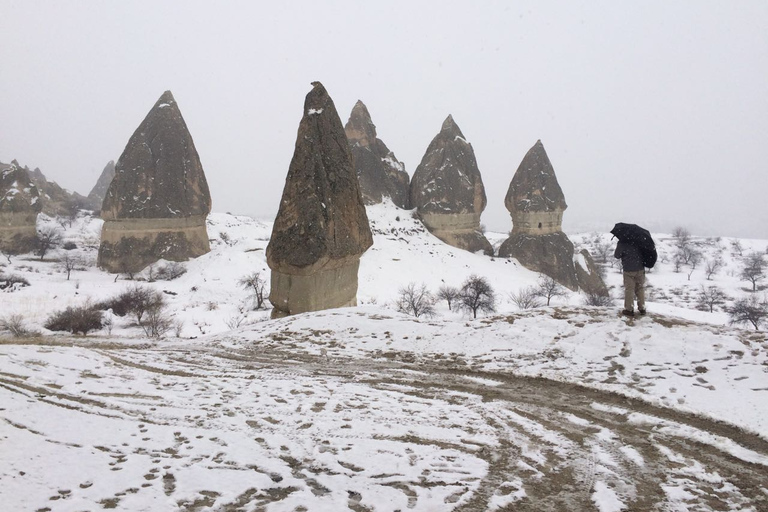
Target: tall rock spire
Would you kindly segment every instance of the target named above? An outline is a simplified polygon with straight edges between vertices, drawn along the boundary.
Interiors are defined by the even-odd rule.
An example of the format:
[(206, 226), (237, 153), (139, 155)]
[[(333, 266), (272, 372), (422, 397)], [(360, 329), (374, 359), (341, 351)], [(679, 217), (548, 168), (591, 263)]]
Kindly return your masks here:
[(353, 108), (349, 119), (345, 127), (345, 132), (349, 142), (363, 200), (367, 204), (374, 204), (381, 203), (384, 197), (390, 197), (394, 204), (402, 208), (408, 208), (409, 177), (404, 166), (377, 136), (376, 128), (371, 119), (368, 109), (362, 101), (358, 100)]
[(505, 205), (512, 217), (513, 227), (510, 236), (499, 248), (499, 257), (515, 257), (525, 267), (549, 276), (572, 290), (582, 289), (590, 293), (607, 294), (607, 288), (598, 274), (592, 258), (586, 250), (575, 256), (573, 244), (562, 230), (563, 213), (567, 206), (564, 195), (556, 177), (555, 172), (542, 143), (539, 139), (534, 146), (527, 152), (512, 179), (505, 200)]
[(87, 197), (90, 206), (93, 210), (100, 211), (109, 186), (115, 175), (115, 162), (111, 159), (105, 166), (96, 183), (90, 192)]
[(274, 307), (273, 316), (277, 317), (296, 313), (356, 305), (357, 277), (360, 256), (372, 245), (372, 237), (346, 135), (333, 102), (321, 83), (313, 82), (313, 88), (306, 96), (303, 116), (299, 126), (294, 154), (290, 164), (281, 202), (266, 253), (268, 264), (272, 271), (270, 299)]
[(486, 254), (493, 255), (493, 248), (482, 233), (479, 222), (481, 214), (487, 203), (485, 190), (472, 146), (466, 139), (450, 114), (442, 124), (441, 130), (431, 142), (421, 162), (415, 171), (410, 185), (410, 197), (411, 207), (416, 207), (419, 215), (427, 228), (436, 236), (448, 244), (474, 252), (481, 250)]
[(99, 253), (99, 265), (111, 272), (137, 271), (160, 259), (179, 261), (202, 255), (210, 250), (205, 222), (211, 207), (211, 198), (201, 162), (193, 141), (176, 102), (170, 91), (165, 91), (129, 140), (115, 167), (115, 175), (108, 187), (102, 206), (101, 216), (105, 221)]

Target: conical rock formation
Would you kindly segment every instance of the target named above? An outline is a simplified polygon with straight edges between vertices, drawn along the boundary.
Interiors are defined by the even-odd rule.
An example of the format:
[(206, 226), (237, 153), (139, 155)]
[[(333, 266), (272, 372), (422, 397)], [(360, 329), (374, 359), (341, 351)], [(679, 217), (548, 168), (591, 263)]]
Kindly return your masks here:
[(36, 221), (38, 213), (42, 210), (42, 201), (38, 190), (25, 169), (21, 168), (15, 159), (9, 167), (0, 172), (0, 250), (13, 254), (29, 252), (34, 249), (36, 238)]
[(437, 237), (450, 245), (473, 252), (481, 250), (488, 255), (493, 255), (493, 248), (480, 230), (480, 217), (487, 204), (486, 195), (472, 146), (467, 141), (450, 114), (443, 124), (440, 132), (431, 142), (421, 162), (415, 171), (411, 182), (410, 193), (411, 207), (417, 208), (419, 216), (427, 228)]
[(80, 209), (89, 208), (88, 199), (76, 192), (70, 192), (59, 185), (54, 181), (49, 181), (44, 173), (38, 167), (31, 171), (26, 165), (24, 168), (27, 172), (33, 184), (35, 184), (39, 192), (43, 205), (42, 213), (51, 216), (67, 216)]
[[(568, 207), (556, 177), (554, 169), (540, 139), (525, 155), (510, 184), (505, 200), (505, 205), (512, 215), (513, 227), (510, 237), (499, 247), (499, 257), (515, 257), (525, 267), (545, 274), (572, 290), (597, 290), (605, 287), (590, 256), (574, 255), (574, 246), (562, 229), (563, 212)], [(579, 264), (574, 266), (574, 258)]]
[(356, 305), (357, 277), (360, 256), (372, 245), (372, 237), (346, 135), (333, 102), (322, 84), (313, 81), (313, 88), (306, 97), (303, 116), (299, 126), (294, 154), (290, 164), (281, 202), (266, 252), (267, 262), (271, 270), (270, 300), (274, 307), (273, 317), (332, 308)]
[(377, 136), (376, 130), (366, 106), (359, 99), (353, 108), (349, 119), (345, 127), (345, 132), (349, 142), (362, 197), (365, 204), (376, 204), (381, 203), (384, 197), (390, 197), (394, 204), (401, 208), (408, 208), (409, 192), (409, 178), (404, 166)]
[(93, 210), (100, 211), (109, 186), (115, 175), (115, 161), (110, 160), (104, 168), (95, 185), (87, 196), (89, 205)]
[(205, 222), (211, 207), (210, 193), (201, 163), (192, 138), (171, 91), (165, 91), (132, 136), (115, 167), (115, 175), (108, 188), (102, 206), (101, 216), (105, 220), (99, 252), (99, 266), (111, 272), (137, 271), (160, 259), (181, 261), (204, 254), (210, 250)]

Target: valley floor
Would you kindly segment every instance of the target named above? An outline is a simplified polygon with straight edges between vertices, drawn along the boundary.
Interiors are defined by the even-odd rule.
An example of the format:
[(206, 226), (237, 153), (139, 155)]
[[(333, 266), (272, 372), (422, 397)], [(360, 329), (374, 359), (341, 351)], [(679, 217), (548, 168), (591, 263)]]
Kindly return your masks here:
[[(367, 307), (296, 316), (286, 320), (263, 322), (228, 333), (190, 342), (122, 343), (105, 339), (53, 337), (0, 346), (0, 447), (1, 501), (8, 510), (223, 510), (305, 511), (664, 510), (768, 510), (768, 450), (762, 408), (768, 388), (764, 370), (765, 346), (749, 333), (710, 331), (706, 344), (721, 344), (720, 354), (688, 367), (676, 361), (674, 351), (695, 347), (690, 335), (701, 336), (701, 327), (658, 314), (631, 325), (607, 312), (593, 308), (565, 308), (488, 318), (481, 322), (418, 321), (378, 308)], [(642, 352), (658, 355), (651, 336), (656, 329), (665, 330), (669, 364), (645, 364)], [(687, 402), (670, 398), (688, 397), (691, 410), (743, 412), (733, 417), (748, 430), (685, 411)], [(547, 333), (546, 348), (515, 342), (537, 327)], [(606, 356), (588, 352), (580, 337), (610, 340), (599, 344)]]

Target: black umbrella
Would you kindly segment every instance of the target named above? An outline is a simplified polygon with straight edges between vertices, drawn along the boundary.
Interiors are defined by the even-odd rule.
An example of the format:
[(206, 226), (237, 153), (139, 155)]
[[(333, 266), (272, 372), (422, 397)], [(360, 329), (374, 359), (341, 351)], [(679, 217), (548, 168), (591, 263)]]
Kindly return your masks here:
[(640, 250), (643, 260), (644, 266), (648, 268), (652, 268), (656, 261), (657, 255), (654, 242), (649, 231), (635, 224), (621, 223), (617, 223), (610, 232), (612, 234), (621, 241), (635, 246)]

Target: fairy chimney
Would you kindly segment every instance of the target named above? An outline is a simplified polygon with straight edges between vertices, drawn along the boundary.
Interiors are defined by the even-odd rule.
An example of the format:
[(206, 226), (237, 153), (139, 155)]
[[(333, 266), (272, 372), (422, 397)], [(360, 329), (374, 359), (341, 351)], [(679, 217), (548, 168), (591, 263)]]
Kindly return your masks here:
[(313, 88), (306, 96), (302, 119), (299, 126), (294, 154), (290, 164), (281, 202), (266, 252), (267, 262), (271, 270), (271, 286), (269, 298), (274, 308), (272, 314), (275, 318), (297, 313), (356, 305), (359, 259), (372, 244), (372, 237), (346, 135), (332, 99), (320, 82), (312, 82)]
[(9, 254), (16, 254), (29, 252), (34, 249), (36, 240), (36, 221), (38, 213), (42, 210), (42, 203), (38, 189), (31, 180), (26, 170), (21, 167), (15, 159), (10, 166), (0, 171), (0, 250)]
[(171, 91), (165, 91), (132, 136), (115, 166), (115, 175), (108, 188), (102, 206), (101, 216), (104, 220), (98, 258), (98, 265), (110, 272), (135, 272), (160, 259), (182, 261), (202, 255), (210, 251), (205, 221), (211, 208), (211, 198), (201, 162), (190, 134)]
[(105, 166), (96, 183), (90, 192), (87, 197), (90, 208), (96, 211), (100, 211), (102, 207), (102, 204), (109, 186), (115, 174), (115, 162), (111, 159)]
[(493, 248), (482, 232), (480, 225), (480, 217), (487, 204), (485, 191), (472, 146), (466, 139), (450, 114), (444, 122), (440, 131), (430, 144), (421, 162), (415, 171), (411, 182), (410, 193), (411, 207), (417, 208), (419, 217), (430, 232), (447, 244), (473, 252), (482, 251), (486, 254), (493, 255)]
[(554, 169), (540, 140), (525, 155), (510, 184), (505, 200), (505, 205), (511, 214), (513, 226), (510, 236), (499, 248), (499, 257), (514, 257), (525, 267), (545, 274), (572, 290), (601, 290), (605, 287), (589, 254), (574, 255), (574, 246), (562, 229), (563, 213), (567, 207), (564, 196), (556, 177)]
[(389, 197), (395, 205), (401, 208), (408, 208), (409, 177), (402, 162), (398, 161), (394, 154), (377, 136), (376, 128), (372, 121), (368, 110), (364, 103), (358, 100), (353, 108), (349, 119), (345, 127), (345, 132), (349, 142), (356, 173), (359, 181), (361, 194), (365, 204), (377, 204), (382, 202), (385, 197)]

